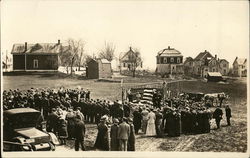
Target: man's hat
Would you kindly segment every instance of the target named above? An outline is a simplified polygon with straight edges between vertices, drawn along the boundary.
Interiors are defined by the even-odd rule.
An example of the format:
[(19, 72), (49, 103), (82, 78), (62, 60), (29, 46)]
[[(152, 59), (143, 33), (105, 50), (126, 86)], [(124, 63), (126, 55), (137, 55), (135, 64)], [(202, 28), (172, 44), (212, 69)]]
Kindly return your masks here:
[(119, 120), (115, 118), (113, 121), (113, 123), (119, 123)]

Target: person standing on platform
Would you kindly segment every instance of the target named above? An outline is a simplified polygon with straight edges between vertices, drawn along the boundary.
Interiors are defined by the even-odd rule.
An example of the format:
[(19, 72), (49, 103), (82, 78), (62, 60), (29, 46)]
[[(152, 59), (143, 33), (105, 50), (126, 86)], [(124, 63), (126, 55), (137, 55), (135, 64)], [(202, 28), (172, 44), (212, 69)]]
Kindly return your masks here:
[(231, 125), (230, 118), (232, 117), (231, 113), (231, 109), (227, 103), (225, 110), (227, 121), (227, 125), (230, 126)]

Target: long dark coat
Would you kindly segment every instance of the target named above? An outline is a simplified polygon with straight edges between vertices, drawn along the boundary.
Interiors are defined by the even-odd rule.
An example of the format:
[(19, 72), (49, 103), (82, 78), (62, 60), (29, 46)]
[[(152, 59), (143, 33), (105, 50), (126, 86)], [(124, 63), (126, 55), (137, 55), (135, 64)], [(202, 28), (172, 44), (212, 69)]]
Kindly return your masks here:
[(59, 121), (59, 125), (58, 134), (59, 138), (67, 138), (68, 136), (67, 125), (67, 121), (63, 119), (60, 119)]
[(138, 133), (138, 131), (141, 127), (142, 116), (140, 112), (138, 111), (134, 111), (133, 114), (134, 118), (133, 121), (135, 132)]
[(130, 134), (128, 139), (127, 150), (130, 151), (135, 151), (135, 134), (134, 125), (132, 124), (130, 124)]
[(115, 125), (115, 124), (111, 126), (110, 136), (111, 138), (111, 151), (119, 151), (119, 144), (118, 135), (118, 131), (119, 125)]
[(106, 124), (100, 123), (98, 126), (98, 132), (96, 140), (94, 146), (95, 148), (106, 151), (109, 151), (109, 147), (108, 132), (108, 128)]

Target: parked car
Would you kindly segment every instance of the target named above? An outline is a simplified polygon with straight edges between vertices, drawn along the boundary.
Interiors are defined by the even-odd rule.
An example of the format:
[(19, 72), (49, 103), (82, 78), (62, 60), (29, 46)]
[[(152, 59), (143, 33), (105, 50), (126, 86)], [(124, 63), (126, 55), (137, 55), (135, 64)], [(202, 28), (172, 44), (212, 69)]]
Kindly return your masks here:
[(17, 108), (15, 109), (5, 110), (3, 113), (3, 129), (4, 151), (54, 151), (55, 149), (55, 145), (59, 144), (57, 139), (55, 135), (52, 133), (46, 132), (46, 130), (40, 130), (36, 128), (37, 124), (40, 119), (41, 115), (40, 111), (30, 108)]

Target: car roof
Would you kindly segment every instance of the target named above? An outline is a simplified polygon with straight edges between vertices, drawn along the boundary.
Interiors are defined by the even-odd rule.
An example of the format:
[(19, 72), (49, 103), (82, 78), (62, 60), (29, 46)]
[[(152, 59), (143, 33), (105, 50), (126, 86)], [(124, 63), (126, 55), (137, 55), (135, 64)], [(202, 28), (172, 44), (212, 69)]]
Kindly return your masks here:
[(5, 109), (4, 114), (10, 115), (22, 113), (41, 113), (39, 111), (31, 108), (16, 108), (14, 109), (6, 110)]

